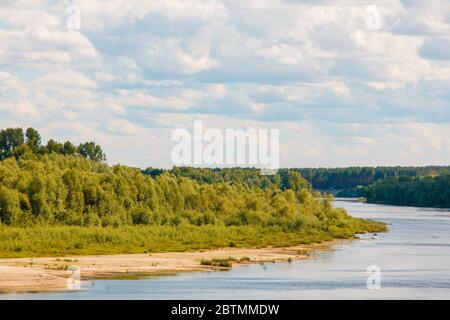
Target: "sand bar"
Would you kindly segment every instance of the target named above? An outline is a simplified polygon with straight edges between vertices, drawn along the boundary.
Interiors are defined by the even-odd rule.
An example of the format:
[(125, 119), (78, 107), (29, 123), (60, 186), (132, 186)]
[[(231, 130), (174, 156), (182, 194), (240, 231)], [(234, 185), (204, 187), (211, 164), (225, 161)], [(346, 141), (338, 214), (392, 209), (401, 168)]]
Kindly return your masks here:
[(231, 257), (237, 260), (232, 262), (233, 266), (243, 264), (269, 262), (278, 262), (310, 258), (312, 252), (316, 250), (327, 250), (333, 242), (328, 242), (323, 244), (304, 245), (284, 248), (261, 248), (255, 249), (233, 248), (187, 252), (155, 253), (149, 254), (129, 254), (117, 255), (53, 257), (0, 259), (0, 293), (42, 292), (49, 291), (68, 291), (67, 279), (73, 272), (66, 269), (79, 268), (82, 280), (107, 278), (139, 277), (167, 273), (202, 271), (215, 271), (226, 268), (201, 264), (201, 260), (223, 259)]

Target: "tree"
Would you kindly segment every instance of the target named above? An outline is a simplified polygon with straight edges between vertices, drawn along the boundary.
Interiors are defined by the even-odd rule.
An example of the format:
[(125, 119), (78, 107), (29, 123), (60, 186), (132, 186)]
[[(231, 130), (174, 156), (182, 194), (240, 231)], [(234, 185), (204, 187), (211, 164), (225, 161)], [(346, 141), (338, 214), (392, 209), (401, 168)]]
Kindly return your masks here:
[(10, 189), (4, 186), (0, 185), (0, 222), (3, 222), (7, 224), (11, 224), (14, 219), (14, 217), (20, 214), (19, 193), (15, 190)]
[(61, 154), (63, 150), (63, 145), (52, 139), (50, 139), (47, 144), (46, 148), (48, 153), (54, 153)]
[(18, 147), (24, 143), (24, 136), (22, 128), (8, 128), (0, 131), (0, 161), (12, 156), (14, 148)]
[(304, 179), (301, 176), (298, 172), (293, 172), (289, 174), (288, 181), (287, 189), (292, 189), (290, 190), (298, 191), (302, 189), (309, 189), (310, 187), (308, 182)]
[(39, 149), (41, 146), (41, 137), (38, 131), (31, 127), (26, 130), (26, 143), (30, 148), (33, 152), (37, 153)]
[(89, 159), (94, 161), (101, 162), (106, 161), (106, 157), (103, 151), (99, 145), (97, 145), (93, 142), (87, 142), (79, 145), (77, 150), (79, 154)]
[(63, 154), (66, 155), (75, 155), (77, 152), (77, 148), (74, 144), (69, 141), (66, 141), (63, 146)]

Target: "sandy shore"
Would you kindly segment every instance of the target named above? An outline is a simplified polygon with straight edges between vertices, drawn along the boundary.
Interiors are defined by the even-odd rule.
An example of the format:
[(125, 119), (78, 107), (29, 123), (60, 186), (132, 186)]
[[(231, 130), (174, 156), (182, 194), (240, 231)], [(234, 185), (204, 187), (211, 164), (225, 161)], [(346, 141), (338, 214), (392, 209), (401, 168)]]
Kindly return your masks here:
[(26, 258), (0, 259), (0, 293), (38, 292), (49, 291), (68, 291), (67, 279), (73, 272), (67, 269), (79, 268), (82, 280), (91, 279), (125, 277), (135, 277), (165, 273), (172, 273), (194, 271), (212, 271), (225, 268), (201, 265), (201, 260), (223, 259), (231, 257), (237, 260), (230, 263), (234, 265), (250, 263), (258, 263), (276, 261), (287, 261), (297, 259), (307, 259), (313, 250), (324, 250), (329, 248), (332, 242), (322, 244), (305, 245), (285, 248), (270, 248), (252, 249), (232, 248), (191, 252), (171, 253), (136, 254), (97, 256), (70, 256), (62, 258), (49, 257), (39, 258)]

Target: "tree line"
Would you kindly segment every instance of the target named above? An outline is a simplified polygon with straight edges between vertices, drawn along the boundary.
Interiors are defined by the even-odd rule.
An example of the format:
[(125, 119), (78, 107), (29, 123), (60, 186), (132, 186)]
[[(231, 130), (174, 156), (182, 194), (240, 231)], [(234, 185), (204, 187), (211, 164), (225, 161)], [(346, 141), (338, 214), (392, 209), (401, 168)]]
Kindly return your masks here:
[(26, 153), (43, 154), (51, 154), (51, 153), (67, 155), (78, 155), (94, 161), (106, 161), (106, 157), (101, 147), (93, 142), (88, 142), (82, 143), (77, 146), (69, 141), (62, 143), (56, 141), (52, 139), (48, 140), (47, 145), (42, 145), (42, 141), (40, 133), (35, 129), (30, 127), (25, 131), (21, 128), (9, 128), (0, 130), (0, 161), (13, 156), (17, 158)]
[(450, 173), (450, 166), (435, 166), (413, 167), (414, 166), (404, 167), (399, 166), (391, 167), (378, 166), (380, 167), (359, 167), (337, 168), (310, 168), (292, 169), (298, 172), (307, 180), (311, 183), (314, 189), (323, 190), (338, 190), (353, 189), (359, 186), (366, 186), (378, 181), (384, 180), (389, 178), (402, 176), (411, 177), (423, 176), (428, 175)]
[(450, 166), (403, 167), (398, 166), (396, 167), (359, 167), (337, 168), (300, 168), (282, 169), (278, 170), (277, 174), (266, 176), (260, 174), (260, 170), (255, 168), (208, 168), (186, 167), (174, 167), (170, 170), (148, 168), (142, 172), (153, 177), (161, 174), (166, 171), (178, 176), (188, 177), (203, 183), (230, 182), (236, 182), (243, 183), (249, 186), (256, 186), (261, 188), (272, 187), (277, 187), (283, 190), (288, 189), (296, 188), (296, 183), (300, 183), (300, 188), (304, 187), (322, 191), (343, 190), (350, 190), (369, 185), (377, 181), (388, 179), (392, 177), (412, 177), (442, 174), (450, 174)]
[(289, 190), (319, 190), (326, 193), (339, 189), (337, 196), (365, 197), (368, 202), (399, 205), (448, 207), (450, 189), (446, 183), (450, 174), (450, 166), (428, 166), (424, 167), (359, 167), (328, 169), (280, 169), (277, 174), (266, 176), (260, 174), (260, 170), (255, 168), (210, 168), (174, 167), (170, 170), (148, 168), (142, 172), (152, 177), (156, 177), (166, 172), (181, 177), (186, 177), (207, 184), (218, 183), (243, 184), (250, 188)]
[(254, 168), (208, 168), (186, 167), (178, 167), (176, 166), (169, 170), (150, 168), (143, 170), (143, 174), (155, 177), (167, 172), (176, 176), (189, 178), (199, 182), (208, 184), (219, 183), (242, 184), (251, 188), (255, 187), (264, 189), (269, 188), (274, 188), (282, 190), (292, 190), (297, 191), (303, 189), (311, 190), (311, 184), (302, 177), (299, 173), (294, 170), (288, 169), (280, 169), (276, 174), (270, 175), (262, 175), (260, 169)]
[(411, 177), (395, 177), (376, 182), (363, 188), (362, 191), (368, 202), (375, 203), (427, 207), (441, 207), (450, 208), (450, 174), (443, 174), (445, 175), (433, 176)]

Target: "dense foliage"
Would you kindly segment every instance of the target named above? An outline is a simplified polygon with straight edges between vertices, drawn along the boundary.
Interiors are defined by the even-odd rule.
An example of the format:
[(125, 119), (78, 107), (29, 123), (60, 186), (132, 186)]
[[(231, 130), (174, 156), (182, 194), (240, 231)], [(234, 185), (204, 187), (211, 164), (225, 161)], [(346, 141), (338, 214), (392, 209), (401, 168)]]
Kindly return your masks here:
[(154, 178), (143, 175), (139, 170), (122, 166), (110, 167), (106, 164), (88, 160), (81, 157), (52, 154), (46, 155), (37, 155), (30, 153), (18, 159), (12, 157), (0, 162), (0, 221), (8, 225), (55, 224), (92, 226), (98, 225), (113, 226), (139, 224), (162, 225), (177, 225), (183, 223), (198, 225), (212, 224), (229, 226), (242, 225), (280, 226), (286, 229), (295, 230), (306, 226), (310, 227), (325, 228), (331, 227), (342, 228), (347, 227), (352, 220), (343, 210), (332, 208), (329, 198), (321, 201), (315, 200), (307, 188), (281, 190), (277, 188), (251, 188), (244, 184), (217, 183), (213, 184), (201, 184), (194, 180), (165, 173)]
[(287, 231), (277, 226), (268, 227), (251, 225), (233, 226), (214, 225), (210, 224), (198, 226), (185, 223), (177, 225), (142, 225), (111, 227), (62, 226), (58, 225), (50, 226), (36, 225), (28, 228), (8, 226), (0, 226), (0, 258), (11, 257), (58, 256), (70, 255), (138, 253), (159, 252), (180, 252), (188, 250), (209, 249), (229, 247), (239, 247), (256, 248), (272, 246), (283, 247), (320, 242), (337, 238), (348, 238), (359, 232), (381, 232), (386, 230), (385, 224), (359, 219), (352, 219), (349, 223), (352, 227), (342, 228), (311, 228), (304, 227), (299, 230)]
[(363, 193), (368, 202), (400, 205), (430, 207), (443, 207), (450, 208), (450, 175), (441, 175), (439, 176), (409, 177), (397, 177), (377, 182), (367, 187), (363, 188)]
[(197, 181), (201, 183), (211, 184), (218, 183), (242, 184), (251, 188), (255, 187), (263, 189), (270, 188), (274, 188), (282, 190), (286, 190), (290, 189), (296, 191), (303, 189), (311, 190), (311, 185), (296, 171), (288, 169), (280, 169), (276, 174), (270, 175), (261, 175), (261, 170), (254, 168), (205, 168), (183, 167), (174, 167), (168, 171), (161, 169), (148, 168), (142, 172), (148, 176), (156, 177), (166, 172), (176, 176), (189, 178)]
[[(310, 168), (300, 169), (302, 168), (283, 169), (279, 170), (277, 175), (265, 176), (260, 175), (260, 170), (253, 168), (207, 168), (175, 167), (168, 171), (177, 176), (187, 177), (203, 183), (215, 183), (219, 182), (242, 183), (250, 187), (269, 188), (278, 188), (282, 190), (305, 188), (316, 190), (327, 193), (331, 193), (339, 197), (364, 197), (363, 188), (376, 182), (398, 177), (417, 177), (441, 174), (450, 174), (450, 167), (446, 166), (428, 166), (426, 167), (360, 167), (338, 168), (318, 168), (314, 169)], [(142, 173), (155, 177), (166, 171), (161, 169), (148, 168)]]
[(344, 190), (353, 189), (359, 186), (366, 186), (375, 182), (393, 177), (398, 177), (403, 176), (412, 177), (444, 173), (450, 173), (450, 167), (446, 166), (405, 167), (395, 166), (397, 167), (359, 167), (337, 168), (322, 168), (312, 169), (308, 168), (300, 169), (293, 169), (299, 172), (302, 176), (312, 184), (313, 188), (321, 190)]
[[(361, 196), (358, 186), (366, 186), (378, 181), (390, 178), (403, 176), (412, 177), (429, 175), (450, 173), (450, 167), (446, 166), (429, 166), (425, 167), (359, 167), (337, 168), (302, 168), (280, 169), (276, 175), (266, 176), (262, 176), (259, 169), (251, 168), (207, 168), (175, 167), (168, 172), (178, 176), (188, 177), (204, 183), (229, 182), (235, 182), (244, 183), (250, 186), (257, 186), (261, 188), (272, 187), (276, 187), (283, 190), (292, 189), (292, 181), (301, 179), (302, 181), (306, 180), (311, 188), (318, 190), (331, 192), (336, 191), (340, 192), (339, 196)], [(154, 177), (162, 174), (166, 170), (149, 168), (143, 171), (146, 174)], [(301, 187), (308, 187), (306, 184)]]

